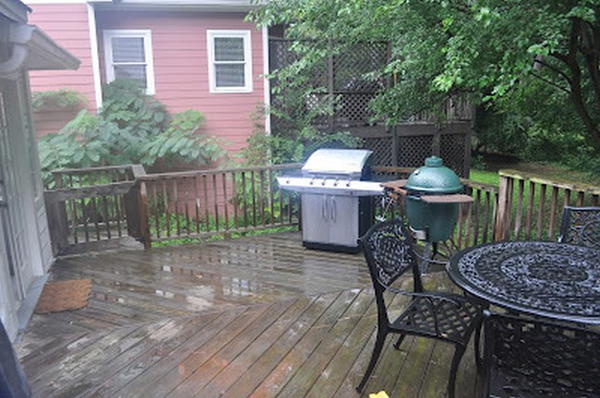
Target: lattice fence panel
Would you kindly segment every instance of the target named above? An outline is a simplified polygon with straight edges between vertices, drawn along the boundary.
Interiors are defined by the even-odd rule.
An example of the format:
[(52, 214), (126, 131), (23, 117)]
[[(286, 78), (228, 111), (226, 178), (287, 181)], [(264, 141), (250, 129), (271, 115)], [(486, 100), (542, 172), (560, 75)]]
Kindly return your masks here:
[(465, 141), (468, 136), (461, 134), (446, 134), (440, 136), (440, 156), (444, 161), (445, 165), (455, 171), (460, 177), (465, 177), (465, 171), (464, 167), (465, 157), (465, 145), (468, 145)]
[(424, 160), (432, 154), (433, 135), (420, 135), (416, 136), (404, 136), (398, 137), (399, 144), (398, 147), (398, 166), (403, 167), (418, 167), (424, 164)]
[(375, 42), (371, 43), (359, 43), (340, 54), (335, 56), (333, 60), (334, 86), (334, 90), (338, 92), (342, 91), (351, 92), (377, 92), (385, 87), (385, 81), (381, 79), (366, 78), (365, 75), (379, 70), (387, 64), (388, 56), (388, 47), (387, 43), (381, 42)]
[(372, 156), (372, 164), (382, 166), (393, 166), (393, 140), (391, 136), (387, 137), (369, 137), (363, 139), (363, 148), (371, 150), (374, 152)]
[(337, 99), (335, 118), (335, 124), (341, 126), (349, 126), (364, 125), (368, 123), (372, 116), (369, 106), (369, 102), (376, 96), (376, 93), (353, 93), (347, 92), (336, 95)]

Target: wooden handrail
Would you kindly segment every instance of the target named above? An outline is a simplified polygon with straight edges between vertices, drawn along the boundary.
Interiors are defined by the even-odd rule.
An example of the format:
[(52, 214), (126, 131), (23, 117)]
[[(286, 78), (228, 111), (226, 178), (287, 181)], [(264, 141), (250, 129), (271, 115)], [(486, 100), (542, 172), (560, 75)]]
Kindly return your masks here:
[(293, 169), (300, 169), (303, 164), (301, 163), (289, 163), (287, 164), (281, 164), (265, 166), (239, 167), (219, 169), (196, 170), (176, 172), (160, 173), (148, 174), (143, 176), (139, 176), (138, 179), (142, 181), (150, 181), (160, 179), (165, 179), (183, 177), (191, 177), (201, 175), (209, 175), (226, 173), (239, 172), (265, 171), (272, 170), (270, 171)]
[(97, 172), (117, 170), (123, 170), (130, 169), (137, 165), (129, 164), (125, 164), (127, 165), (105, 166), (94, 167), (84, 168), (69, 168), (53, 170), (50, 172), (54, 175), (67, 174), (71, 174), (78, 175)]

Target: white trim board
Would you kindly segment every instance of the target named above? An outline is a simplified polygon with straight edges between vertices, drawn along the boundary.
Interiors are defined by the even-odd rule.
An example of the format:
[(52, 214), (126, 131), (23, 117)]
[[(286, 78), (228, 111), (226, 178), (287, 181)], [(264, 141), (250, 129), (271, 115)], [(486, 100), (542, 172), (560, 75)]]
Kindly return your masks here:
[(109, 83), (115, 79), (114, 72), (113, 63), (112, 44), (111, 39), (114, 37), (127, 37), (144, 38), (144, 50), (146, 70), (146, 95), (155, 95), (155, 82), (151, 34), (151, 30), (139, 30), (117, 29), (118, 30), (109, 29), (103, 31), (103, 41), (105, 56), (105, 63), (106, 79)]
[[(249, 93), (253, 91), (252, 57), (251, 42), (251, 30), (206, 30), (208, 58), (209, 88), (210, 93)], [(216, 87), (216, 78), (214, 65), (215, 61), (214, 50), (214, 38), (242, 38), (244, 45), (244, 78), (245, 86), (241, 87)], [(233, 63), (239, 63), (239, 61), (229, 61)]]
[(268, 29), (265, 25), (262, 29), (263, 62), (263, 87), (264, 91), (263, 96), (263, 100), (265, 108), (265, 131), (267, 135), (271, 135), (271, 127), (270, 108), (271, 104), (270, 91), (270, 82), (268, 76), (270, 72), (269, 57), (270, 59), (269, 42), (268, 33)]
[(92, 65), (94, 88), (95, 94), (96, 110), (99, 110), (102, 106), (102, 91), (99, 56), (98, 47), (97, 32), (95, 12), (93, 4), (88, 3), (87, 6), (88, 21), (90, 44)]

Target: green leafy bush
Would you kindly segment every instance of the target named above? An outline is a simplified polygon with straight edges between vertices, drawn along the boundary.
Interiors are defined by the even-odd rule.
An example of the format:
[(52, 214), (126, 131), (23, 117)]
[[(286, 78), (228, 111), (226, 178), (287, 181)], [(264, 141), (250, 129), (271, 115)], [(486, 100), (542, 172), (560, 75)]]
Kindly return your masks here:
[(159, 159), (163, 159), (168, 162), (178, 161), (195, 162), (205, 165), (215, 161), (225, 154), (218, 141), (215, 137), (199, 134), (198, 131), (204, 123), (204, 117), (200, 112), (193, 110), (189, 110), (175, 114), (167, 129), (142, 146), (142, 150), (145, 154), (142, 158), (142, 163), (152, 165)]
[(116, 80), (105, 87), (104, 105), (99, 115), (94, 115), (83, 110), (58, 133), (43, 136), (39, 141), (39, 150), (43, 177), (46, 184), (51, 184), (51, 171), (57, 169), (140, 163), (151, 168), (159, 166), (163, 167), (178, 163), (192, 163), (196, 165), (206, 165), (216, 160), (225, 154), (216, 138), (200, 133), (205, 118), (199, 111), (189, 110), (170, 116), (160, 102), (144, 94), (137, 84), (127, 81)]
[(87, 102), (84, 96), (76, 91), (67, 89), (61, 89), (59, 90), (54, 90), (35, 92), (32, 93), (32, 107), (34, 111), (39, 111), (47, 107), (70, 108), (82, 107), (86, 105)]

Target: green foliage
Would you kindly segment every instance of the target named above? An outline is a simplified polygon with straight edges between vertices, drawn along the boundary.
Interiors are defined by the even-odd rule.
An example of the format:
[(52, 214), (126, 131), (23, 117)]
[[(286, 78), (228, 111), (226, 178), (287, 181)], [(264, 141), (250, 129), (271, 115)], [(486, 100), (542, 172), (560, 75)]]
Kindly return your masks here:
[(506, 152), (516, 150), (525, 158), (533, 158), (541, 151), (544, 158), (551, 158), (560, 152), (580, 158), (580, 152), (573, 147), (584, 145), (587, 154), (594, 147), (596, 159), (600, 148), (600, 80), (597, 73), (600, 60), (600, 41), (596, 39), (600, 30), (600, 0), (530, 1), (508, 0), (458, 1), (439, 0), (419, 1), (395, 0), (272, 0), (251, 13), (251, 20), (266, 26), (286, 24), (286, 38), (304, 40), (293, 47), (298, 61), (273, 75), (283, 87), (298, 87), (298, 101), (323, 88), (311, 80), (311, 73), (329, 56), (346, 50), (363, 41), (389, 41), (392, 57), (388, 64), (365, 77), (382, 77), (393, 83), (370, 103), (375, 117), (394, 124), (422, 111), (438, 113), (447, 98), (460, 94), (499, 116), (479, 129), (481, 145), (498, 148)]
[[(254, 133), (247, 139), (247, 146), (243, 148), (240, 154), (244, 164), (248, 166), (266, 165), (270, 163), (277, 164), (296, 162), (302, 162), (315, 150), (322, 147), (333, 148), (356, 148), (360, 146), (361, 139), (353, 136), (346, 132), (329, 132), (319, 131), (311, 125), (311, 116), (298, 117), (294, 125), (285, 131), (275, 132), (271, 135), (266, 135), (263, 123), (265, 109), (259, 108), (253, 117), (254, 121)], [(287, 117), (283, 112), (283, 117)]]
[(161, 103), (153, 97), (145, 95), (144, 91), (135, 80), (118, 79), (103, 87), (103, 105), (100, 113), (103, 118), (110, 122), (116, 124), (118, 128), (129, 132), (130, 136), (142, 139), (148, 136), (157, 134), (167, 128), (170, 120), (169, 114)]
[(61, 89), (59, 90), (54, 90), (35, 92), (32, 93), (32, 107), (34, 111), (39, 111), (48, 107), (69, 108), (82, 107), (86, 105), (87, 101), (81, 94), (73, 90), (65, 89)]
[(204, 117), (200, 112), (193, 110), (188, 110), (180, 113), (175, 114), (167, 129), (156, 136), (141, 147), (144, 154), (142, 158), (142, 164), (153, 164), (159, 159), (163, 159), (168, 162), (180, 161), (189, 162), (195, 162), (205, 165), (215, 161), (225, 154), (224, 150), (220, 147), (217, 138), (198, 133), (198, 131), (204, 123)]
[(57, 169), (140, 163), (151, 168), (159, 166), (163, 167), (178, 163), (193, 163), (197, 165), (205, 165), (216, 160), (225, 153), (216, 139), (200, 132), (205, 117), (198, 111), (190, 110), (175, 114), (172, 119), (162, 105), (156, 100), (143, 94), (138, 85), (132, 82), (116, 80), (105, 87), (104, 106), (99, 115), (93, 115), (83, 110), (58, 133), (43, 136), (39, 141), (39, 149), (43, 178), (47, 185), (51, 183), (50, 171)]

